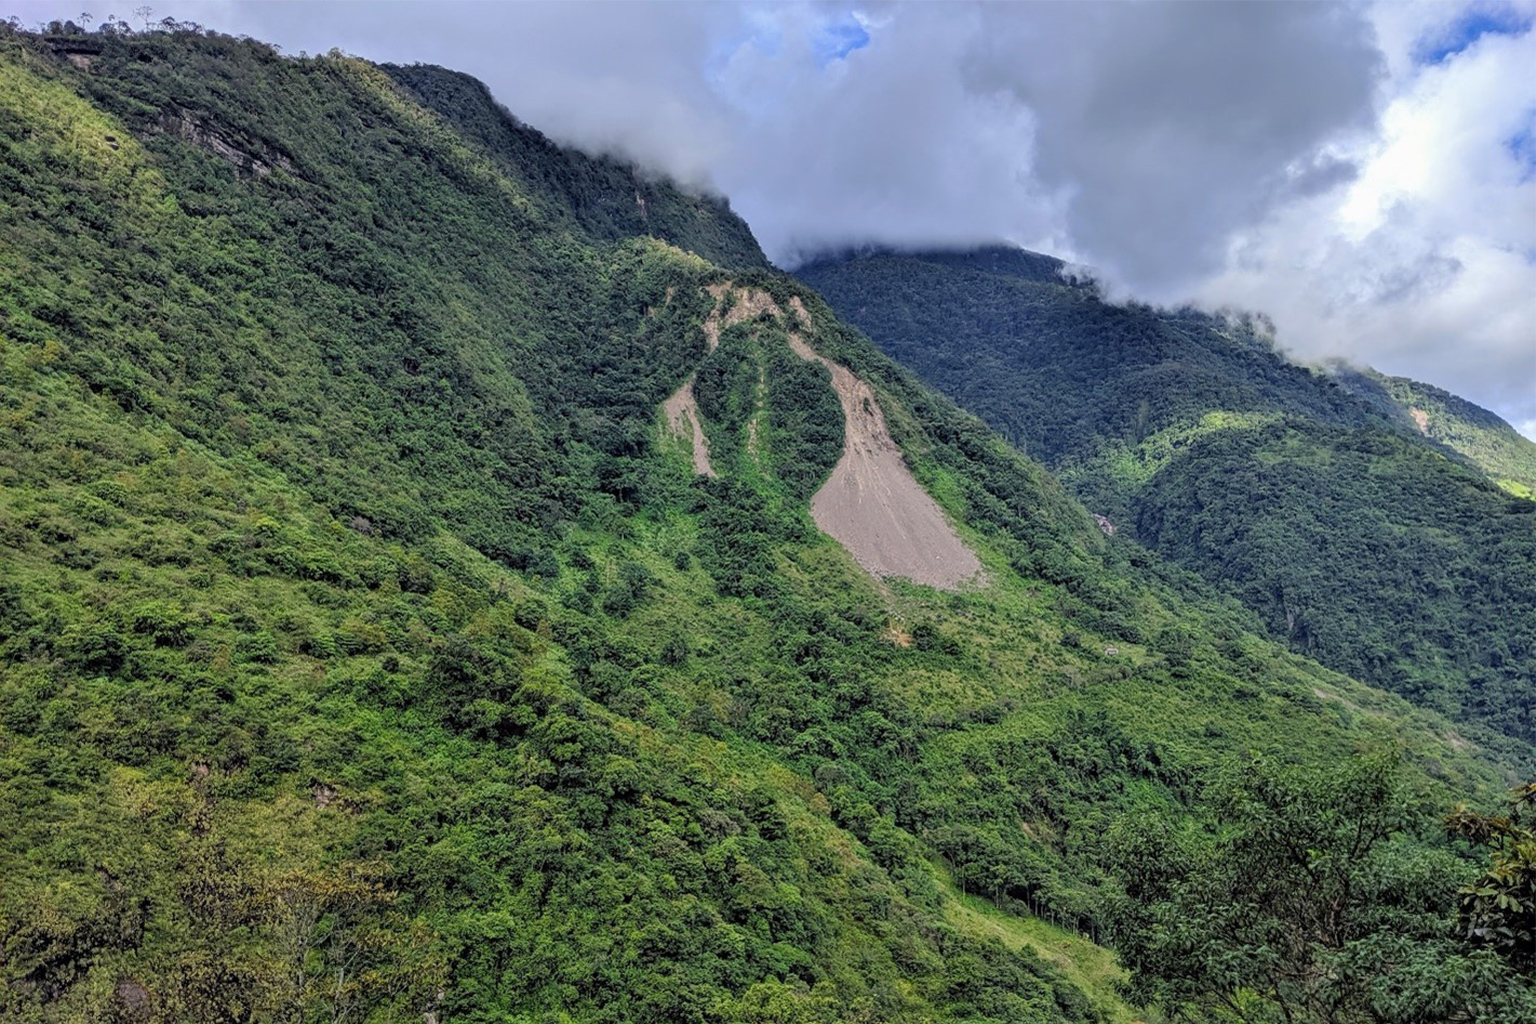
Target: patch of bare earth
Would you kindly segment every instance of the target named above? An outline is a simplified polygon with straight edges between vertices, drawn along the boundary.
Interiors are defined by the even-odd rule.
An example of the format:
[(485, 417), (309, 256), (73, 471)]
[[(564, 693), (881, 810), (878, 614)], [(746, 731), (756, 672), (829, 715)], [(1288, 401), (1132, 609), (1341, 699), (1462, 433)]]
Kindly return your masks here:
[(766, 291), (760, 289), (738, 288), (726, 281), (708, 286), (705, 290), (715, 301), (714, 307), (706, 318), (703, 327), (709, 352), (718, 347), (720, 330), (750, 320), (764, 313), (769, 313), (775, 316), (782, 315), (776, 303)]
[(729, 310), (725, 313), (722, 326), (729, 327), (735, 324), (751, 320), (764, 313), (780, 316), (781, 312), (772, 297), (762, 289), (736, 288), (733, 292), (733, 301)]
[(665, 401), (663, 406), (667, 419), (669, 430), (675, 435), (691, 442), (693, 466), (695, 473), (709, 477), (716, 477), (710, 461), (707, 439), (702, 428), (701, 420), (693, 390), (692, 377)]
[[(819, 527), (849, 550), (859, 565), (876, 577), (895, 576), (949, 590), (982, 578), (980, 561), (962, 541), (940, 507), (913, 477), (889, 432), (872, 389), (845, 368), (819, 355), (796, 333), (789, 334), (791, 349), (801, 358), (827, 366), (844, 413), (846, 438), (843, 454), (828, 479), (811, 500), (811, 514)], [(721, 330), (766, 314), (782, 318), (783, 312), (768, 292), (719, 281), (705, 289), (715, 302), (703, 325), (709, 352), (718, 347)], [(695, 471), (714, 477), (690, 380), (665, 405), (671, 431), (682, 437), (692, 434)], [(797, 296), (788, 302), (800, 329), (809, 331), (812, 318)], [(748, 452), (757, 454), (756, 418), (749, 422)]]
[(790, 307), (802, 329), (808, 330), (811, 326), (811, 321), (810, 316), (799, 296), (792, 296), (789, 302)]
[[(936, 502), (913, 477), (889, 432), (871, 387), (842, 366), (817, 354), (798, 334), (790, 334), (790, 347), (799, 357), (826, 365), (844, 412), (846, 437), (843, 454), (826, 482), (811, 499), (811, 514), (818, 527), (846, 547), (860, 566), (875, 576), (897, 576), (951, 591), (980, 577), (981, 563), (960, 538)], [(803, 307), (797, 313), (804, 323)]]

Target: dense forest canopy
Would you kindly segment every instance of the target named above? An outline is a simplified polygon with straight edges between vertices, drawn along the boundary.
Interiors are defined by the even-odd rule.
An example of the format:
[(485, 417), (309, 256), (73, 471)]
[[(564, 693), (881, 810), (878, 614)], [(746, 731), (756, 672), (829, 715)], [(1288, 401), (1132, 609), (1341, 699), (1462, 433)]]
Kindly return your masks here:
[(1435, 388), (1338, 365), (1318, 370), (1296, 365), (1277, 350), (1262, 319), (1105, 303), (1092, 285), (1067, 280), (1058, 261), (1018, 250), (986, 249), (965, 253), (866, 253), (814, 263), (797, 273), (887, 352), (1056, 471), (1087, 507), (1159, 553), (1197, 572), (1260, 616), (1269, 635), (1324, 664), (1464, 721), (1487, 724), (1527, 743), (1536, 738), (1530, 698), (1536, 668), (1536, 503), (1528, 499), (1536, 471), (1536, 447), (1490, 413)]
[[(1519, 914), (1476, 895), (1495, 877), (1519, 903), (1523, 868), (1490, 825), (1504, 790), (1532, 768), (1529, 748), (1467, 716), (1461, 724), (1340, 675), (1265, 638), (1262, 616), (1095, 520), (1052, 476), (871, 345), (800, 282), (772, 271), (725, 203), (547, 143), (463, 77), (437, 68), (382, 68), (339, 54), (291, 59), (260, 43), (169, 25), (163, 31), (0, 35), (0, 649), (0, 1016), (18, 1021), (1132, 1022), (1240, 1003), (1248, 1020), (1529, 1020), (1534, 1006), (1525, 947), (1500, 938)], [(784, 356), (790, 326), (870, 388), (905, 463), (984, 564), (985, 582), (951, 591), (870, 577), (811, 521), (807, 506), (846, 442), (826, 369)], [(1351, 896), (1350, 926), (1262, 956), (1263, 933), (1213, 927), (1324, 862), (1336, 879), (1373, 878)], [(720, 474), (702, 477), (661, 416), (661, 402), (692, 378)], [(1270, 985), (1274, 970), (1326, 971), (1348, 961), (1338, 993)], [(743, 313), (711, 343), (710, 318), (758, 291), (781, 313)], [(1167, 930), (1191, 899), (1214, 915), (1208, 933)], [(1339, 836), (1364, 823), (1377, 841), (1340, 866)], [(1308, 844), (1298, 862), (1254, 850), (1277, 834)], [(1154, 878), (1136, 849), (1177, 850)]]

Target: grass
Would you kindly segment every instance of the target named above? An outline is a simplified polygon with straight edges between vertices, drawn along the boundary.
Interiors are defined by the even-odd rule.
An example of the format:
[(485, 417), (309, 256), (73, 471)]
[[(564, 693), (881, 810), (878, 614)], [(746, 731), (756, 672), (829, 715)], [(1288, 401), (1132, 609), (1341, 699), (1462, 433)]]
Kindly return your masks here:
[(945, 920), (959, 932), (982, 941), (996, 940), (1014, 952), (1027, 950), (1057, 971), (1085, 994), (1099, 1011), (1115, 1024), (1137, 1024), (1163, 1021), (1160, 1015), (1151, 1015), (1127, 1002), (1120, 991), (1128, 976), (1113, 952), (1084, 937), (1032, 916), (1020, 916), (1004, 912), (988, 900), (959, 892), (947, 871), (935, 863), (933, 876), (944, 898), (943, 911)]

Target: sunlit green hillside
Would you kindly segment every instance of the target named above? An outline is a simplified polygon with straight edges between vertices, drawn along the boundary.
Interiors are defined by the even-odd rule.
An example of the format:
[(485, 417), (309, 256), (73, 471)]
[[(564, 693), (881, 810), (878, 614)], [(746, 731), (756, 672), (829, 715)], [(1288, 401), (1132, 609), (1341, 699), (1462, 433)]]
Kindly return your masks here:
[[(1530, 768), (1527, 748), (1357, 683), (1262, 638), (1257, 615), (1094, 520), (1051, 475), (845, 327), (805, 285), (770, 270), (726, 204), (672, 187), (550, 145), (449, 71), (377, 67), (342, 55), (290, 60), (254, 42), (178, 31), (137, 36), (0, 36), (0, 843), (0, 1016), (8, 1021), (823, 1022), (1157, 1020), (1189, 999), (1153, 982), (1219, 957), (1143, 957), (1159, 927), (1124, 908), (1149, 883), (1128, 857), (1154, 828), (1206, 850), (1253, 817), (1219, 796), (1290, 773), (1392, 763), (1396, 782), (1360, 799), (1394, 814), (1380, 849), (1356, 851), (1366, 914), (1321, 957), (1354, 1007), (1452, 1002), (1516, 1015), (1531, 1006), (1527, 982), (1505, 950), (1455, 931), (1455, 886), (1476, 878), (1485, 852), (1446, 840), (1438, 822), (1459, 800), (1490, 808)], [(808, 506), (845, 444), (829, 368), (785, 353), (792, 336), (867, 386), (907, 467), (984, 569), (951, 591), (870, 576), (812, 521)], [(699, 476), (661, 407), (692, 377), (719, 473)], [(1267, 1000), (1259, 975), (1232, 970), (1197, 991)], [(1138, 988), (1126, 989), (1108, 941), (1136, 954)], [(1142, 909), (1172, 904), (1173, 874)]]
[(1531, 711), (1536, 659), (1536, 503), (1525, 500), (1536, 465), (1536, 447), (1490, 413), (1435, 388), (1339, 367), (1321, 371), (1295, 365), (1274, 347), (1262, 320), (1105, 303), (1093, 287), (1063, 278), (1058, 261), (1026, 252), (987, 248), (972, 253), (870, 254), (812, 264), (797, 273), (887, 352), (1054, 470), (1077, 496), (1109, 525), (1196, 572), (1258, 614), (1270, 636), (1332, 667), (1464, 721), (1490, 725), (1528, 744), (1536, 737)]

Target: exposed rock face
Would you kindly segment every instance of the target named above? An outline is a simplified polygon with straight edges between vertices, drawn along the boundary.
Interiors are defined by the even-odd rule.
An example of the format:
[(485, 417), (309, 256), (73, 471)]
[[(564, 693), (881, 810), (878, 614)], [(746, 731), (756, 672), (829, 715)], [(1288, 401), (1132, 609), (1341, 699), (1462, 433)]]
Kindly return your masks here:
[(194, 116), (189, 110), (165, 113), (160, 120), (161, 126), (167, 131), (218, 156), (232, 166), (239, 175), (264, 178), (277, 168), (292, 172), (293, 167), (290, 161), (280, 153), (258, 146), (240, 143), (215, 126)]

